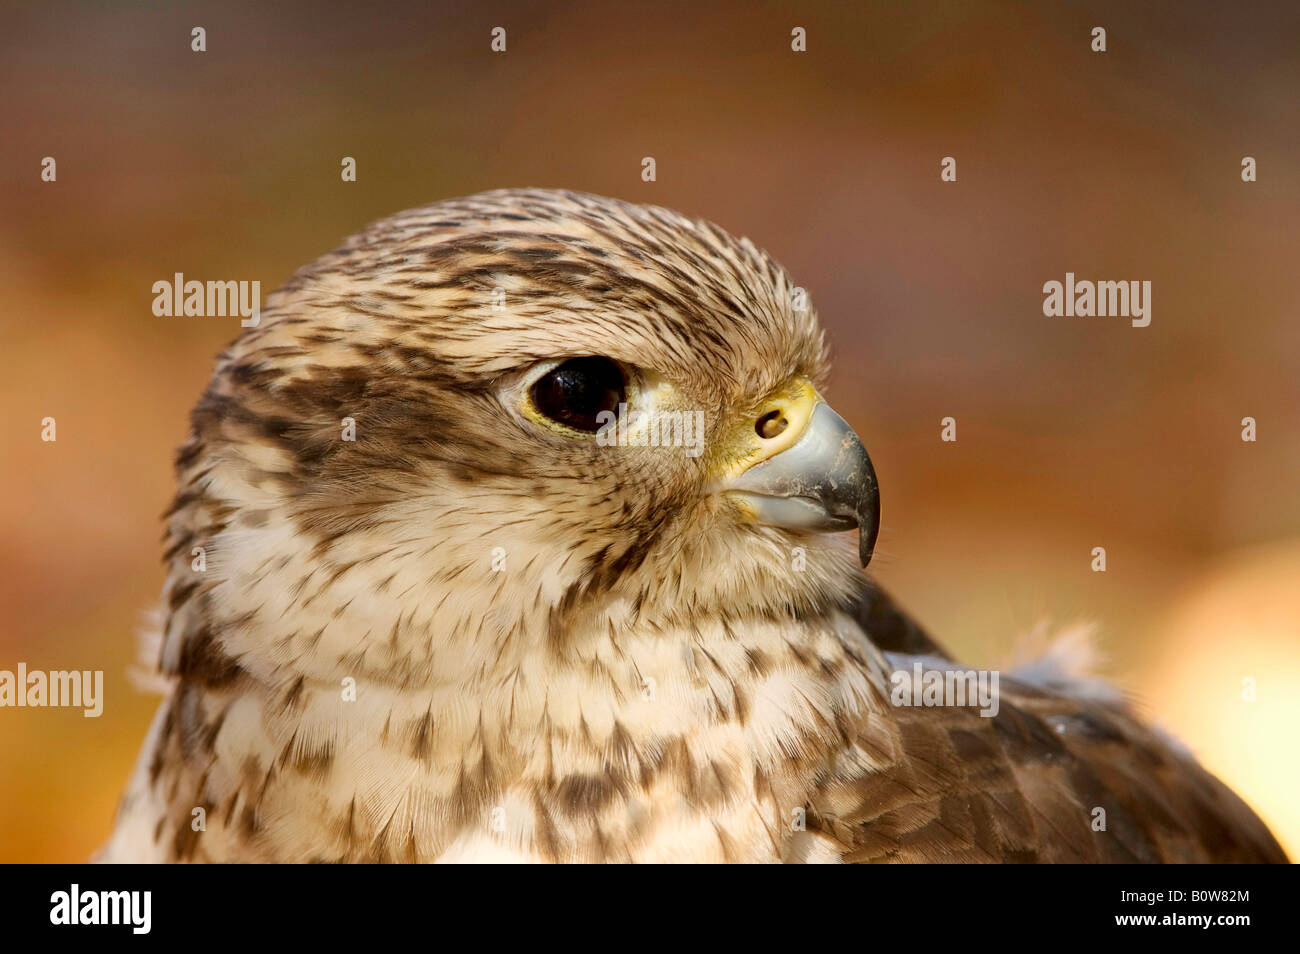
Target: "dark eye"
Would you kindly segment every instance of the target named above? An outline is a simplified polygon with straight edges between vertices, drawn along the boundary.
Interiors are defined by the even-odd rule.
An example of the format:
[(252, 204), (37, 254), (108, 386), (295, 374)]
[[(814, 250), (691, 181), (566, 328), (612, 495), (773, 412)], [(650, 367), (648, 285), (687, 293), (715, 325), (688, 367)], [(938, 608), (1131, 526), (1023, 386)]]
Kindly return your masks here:
[(534, 406), (539, 412), (554, 421), (575, 430), (594, 433), (609, 420), (598, 420), (597, 415), (604, 411), (617, 413), (618, 405), (626, 399), (626, 384), (623, 372), (618, 363), (602, 357), (582, 357), (568, 360), (550, 371), (533, 384), (529, 393)]

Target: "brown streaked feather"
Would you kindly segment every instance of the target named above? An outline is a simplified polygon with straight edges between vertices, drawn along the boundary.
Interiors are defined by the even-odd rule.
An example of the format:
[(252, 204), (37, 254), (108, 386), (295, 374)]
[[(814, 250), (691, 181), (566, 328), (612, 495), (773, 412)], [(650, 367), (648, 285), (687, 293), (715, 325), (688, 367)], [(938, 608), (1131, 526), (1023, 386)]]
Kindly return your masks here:
[[(872, 771), (855, 771), (852, 766), (827, 776), (811, 803), (820, 826), (840, 844), (845, 862), (1284, 863), (1288, 859), (1266, 827), (1234, 793), (1164, 737), (1139, 722), (1126, 704), (1075, 699), (1061, 692), (1037, 688), (1002, 679), (999, 713), (987, 719), (974, 707), (891, 708), (892, 721), (884, 729), (893, 759), (879, 765), (881, 724), (873, 721), (849, 749), (870, 748)], [(1094, 809), (1105, 810), (1105, 830), (1093, 830)]]

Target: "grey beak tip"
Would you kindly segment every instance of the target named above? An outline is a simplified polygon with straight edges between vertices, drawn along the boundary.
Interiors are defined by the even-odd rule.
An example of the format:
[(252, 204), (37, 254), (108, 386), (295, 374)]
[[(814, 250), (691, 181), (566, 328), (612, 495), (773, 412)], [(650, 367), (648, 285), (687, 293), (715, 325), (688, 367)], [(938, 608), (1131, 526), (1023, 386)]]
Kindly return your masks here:
[(880, 524), (880, 502), (879, 491), (873, 471), (870, 475), (871, 485), (867, 494), (860, 498), (857, 519), (859, 530), (859, 553), (861, 566), (864, 570), (872, 559)]
[(859, 551), (861, 567), (866, 569), (873, 555), (879, 527), (878, 512), (868, 522), (860, 519), (859, 542)]

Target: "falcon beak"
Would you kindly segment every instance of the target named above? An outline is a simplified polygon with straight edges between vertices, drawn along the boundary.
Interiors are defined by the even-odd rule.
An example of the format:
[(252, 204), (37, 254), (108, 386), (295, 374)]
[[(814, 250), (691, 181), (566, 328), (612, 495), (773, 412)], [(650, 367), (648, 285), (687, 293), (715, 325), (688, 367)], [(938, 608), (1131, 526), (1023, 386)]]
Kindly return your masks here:
[(855, 431), (807, 383), (799, 382), (790, 393), (777, 397), (764, 406), (750, 431), (758, 439), (754, 455), (759, 459), (718, 488), (755, 522), (787, 529), (820, 532), (833, 532), (859, 528), (859, 557), (864, 568), (870, 562), (879, 528), (880, 508), (877, 479), (870, 459)]

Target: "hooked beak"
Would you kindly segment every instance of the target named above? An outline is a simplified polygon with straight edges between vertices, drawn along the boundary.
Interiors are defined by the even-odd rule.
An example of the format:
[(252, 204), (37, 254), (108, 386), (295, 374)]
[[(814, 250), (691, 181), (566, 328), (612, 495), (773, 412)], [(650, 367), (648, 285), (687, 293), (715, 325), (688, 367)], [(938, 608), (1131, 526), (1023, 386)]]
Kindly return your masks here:
[(789, 395), (775, 398), (752, 426), (758, 440), (757, 461), (718, 487), (754, 522), (787, 529), (820, 532), (842, 531), (858, 527), (860, 564), (865, 568), (871, 559), (879, 527), (880, 507), (876, 474), (863, 444), (847, 422), (828, 406), (809, 384), (800, 382)]

